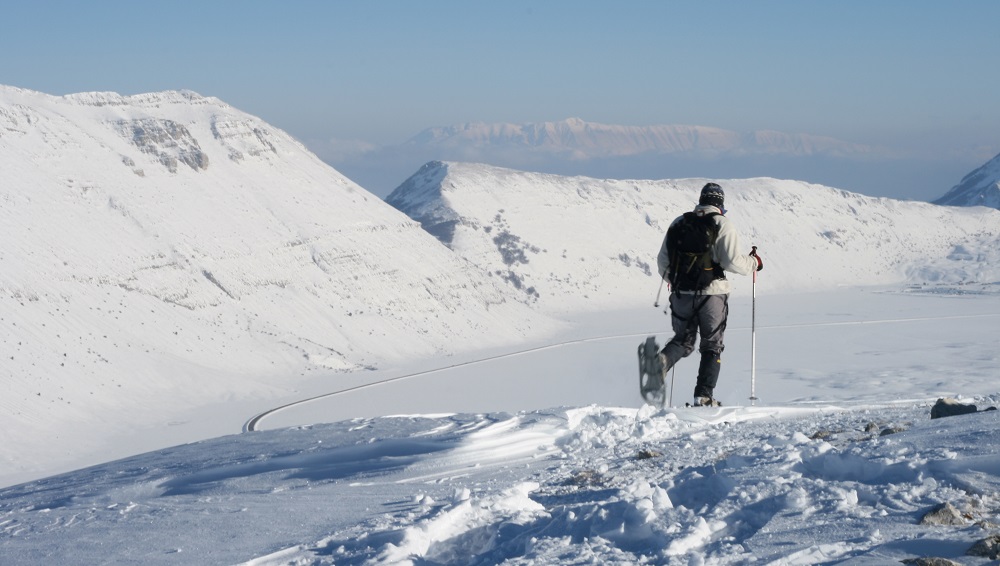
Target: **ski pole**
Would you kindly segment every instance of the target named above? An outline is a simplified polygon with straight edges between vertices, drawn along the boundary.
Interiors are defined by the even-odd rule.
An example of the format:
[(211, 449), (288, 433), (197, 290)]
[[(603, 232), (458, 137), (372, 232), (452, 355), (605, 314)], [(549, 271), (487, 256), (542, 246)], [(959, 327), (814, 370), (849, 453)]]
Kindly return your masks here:
[(656, 299), (654, 303), (654, 308), (658, 308), (659, 306), (659, 301), (665, 279), (661, 278), (661, 282), (657, 293)]
[(674, 378), (676, 370), (676, 363), (671, 372), (671, 382), (669, 398), (669, 407), (673, 407), (672, 399), (674, 388)]
[[(756, 301), (756, 288), (757, 270), (755, 269), (752, 275), (752, 297), (751, 352), (751, 387), (750, 396), (751, 406), (754, 406), (757, 399), (755, 392), (755, 360), (756, 340), (755, 325), (756, 309), (755, 305)], [(756, 251), (757, 247), (753, 245), (751, 255), (756, 256)]]

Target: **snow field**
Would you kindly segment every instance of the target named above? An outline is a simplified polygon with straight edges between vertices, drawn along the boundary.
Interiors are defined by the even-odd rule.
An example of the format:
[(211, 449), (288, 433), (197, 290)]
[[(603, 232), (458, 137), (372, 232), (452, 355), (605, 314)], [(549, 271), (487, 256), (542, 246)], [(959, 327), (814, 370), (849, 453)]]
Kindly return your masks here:
[[(812, 417), (788, 416), (779, 408), (757, 413), (768, 422), (741, 422), (738, 413), (725, 421), (692, 425), (665, 413), (632, 414), (593, 408), (569, 413), (569, 433), (561, 442), (565, 459), (547, 472), (545, 484), (520, 484), (498, 494), (449, 501), (402, 530), (400, 542), (365, 548), (365, 535), (351, 547), (331, 538), (337, 563), (359, 563), (364, 556), (388, 563), (419, 559), (448, 564), (524, 563), (585, 562), (595, 557), (615, 563), (687, 564), (694, 556), (711, 563), (773, 562), (804, 564), (863, 556), (890, 559), (901, 550), (925, 547), (924, 537), (938, 533), (911, 525), (941, 497), (965, 501), (973, 518), (993, 517), (997, 511), (996, 477), (971, 482), (962, 476), (998, 464), (997, 456), (961, 458), (953, 451), (928, 449), (927, 439), (965, 445), (997, 422), (993, 413), (969, 429), (938, 431), (905, 432), (892, 439), (877, 436), (883, 425), (896, 419), (916, 418), (925, 408), (869, 407), (883, 418), (865, 423), (867, 415), (836, 410), (814, 411)], [(961, 538), (973, 538), (978, 529), (970, 521)], [(531, 499), (523, 499), (525, 489), (532, 492)]]
[[(735, 299), (721, 390), (727, 406), (713, 411), (655, 410), (638, 406), (633, 348), (646, 334), (627, 334), (632, 328), (662, 329), (666, 318), (657, 309), (579, 317), (564, 335), (568, 346), (547, 348), (359, 390), (290, 409), (262, 421), (265, 431), (173, 447), (0, 491), (0, 547), (10, 564), (93, 562), (130, 556), (145, 563), (360, 564), (366, 563), (519, 564), (579, 563), (724, 564), (779, 561), (796, 564), (855, 559), (885, 560), (941, 553), (969, 562), (963, 552), (997, 520), (996, 412), (929, 421), (929, 405), (938, 395), (977, 395), (980, 406), (997, 403), (996, 377), (995, 296), (844, 290), (838, 292), (759, 298), (758, 327), (760, 407), (745, 408), (749, 309), (744, 299)], [(920, 515), (948, 500), (971, 518), (953, 527), (918, 526)], [(240, 423), (248, 416), (246, 403), (215, 407), (215, 418)], [(678, 365), (677, 401), (692, 385), (693, 361)], [(317, 377), (299, 391), (303, 397), (332, 383)], [(588, 341), (600, 329), (621, 337)], [(569, 399), (580, 408), (547, 409)], [(426, 416), (377, 417), (389, 411)], [(883, 438), (882, 429), (906, 429)], [(447, 415), (449, 406), (471, 412)], [(350, 419), (326, 426), (307, 423)]]
[[(667, 318), (650, 307), (658, 283), (651, 263), (668, 221), (691, 205), (703, 180), (613, 181), (523, 173), (481, 165), (431, 163), (400, 191), (405, 210), (440, 239), (327, 167), (285, 134), (216, 100), (183, 91), (126, 97), (104, 92), (58, 98), (0, 86), (0, 162), (11, 181), (0, 190), (0, 366), (10, 394), (0, 397), (0, 486), (30, 480), (0, 490), (0, 553), (4, 563), (281, 564), (608, 564), (883, 563), (936, 554), (974, 565), (988, 560), (964, 555), (973, 542), (999, 530), (997, 412), (929, 421), (930, 403), (952, 395), (984, 407), (997, 404), (1000, 218), (994, 209), (958, 209), (872, 198), (805, 183), (767, 179), (725, 180), (730, 213), (748, 245), (760, 244), (767, 267), (758, 280), (758, 405), (748, 408), (750, 279), (735, 279), (718, 410), (652, 409), (638, 403), (635, 346), (648, 334), (668, 339)], [(921, 516), (945, 501), (961, 510), (951, 525), (920, 525)], [(678, 365), (675, 405), (688, 400), (696, 361)], [(288, 404), (262, 420), (262, 432), (228, 436), (251, 416)]]
[[(882, 289), (843, 289), (824, 293), (772, 294), (757, 298), (757, 395), (765, 405), (871, 403), (934, 399), (944, 396), (990, 394), (995, 387), (1000, 348), (995, 329), (1000, 319), (1000, 297), (993, 295), (951, 295)], [(267, 416), (258, 425), (263, 429), (311, 424), (337, 418), (372, 417), (382, 415), (546, 410), (551, 407), (592, 405), (639, 408), (636, 347), (647, 335), (655, 335), (660, 345), (670, 338), (668, 317), (650, 304), (642, 309), (579, 315), (549, 341), (516, 348), (479, 351), (437, 360), (440, 365), (417, 365), (424, 372), (407, 379), (405, 368), (385, 368), (344, 382), (345, 394), (331, 393), (330, 380), (319, 377), (303, 383), (297, 398), (323, 397)], [(750, 394), (751, 297), (736, 295), (730, 298), (730, 319), (727, 327), (722, 372), (716, 394), (725, 406), (747, 405)], [(696, 354), (680, 362), (672, 376), (674, 406), (691, 401), (698, 361)], [(488, 359), (481, 363), (465, 363), (477, 359)]]
[[(0, 547), (11, 564), (93, 562), (127, 555), (148, 564), (207, 563), (275, 564), (549, 564), (553, 563), (672, 564), (810, 563), (856, 559), (893, 561), (930, 552), (958, 557), (1000, 518), (1000, 457), (995, 450), (1000, 413), (993, 411), (931, 421), (927, 401), (880, 405), (769, 407), (725, 407), (715, 410), (592, 407), (516, 413), (380, 417), (230, 436), (142, 455), (0, 491)], [(965, 514), (960, 525), (940, 527), (918, 525), (923, 514), (947, 500)], [(1000, 401), (1000, 394), (974, 399), (981, 409)]]

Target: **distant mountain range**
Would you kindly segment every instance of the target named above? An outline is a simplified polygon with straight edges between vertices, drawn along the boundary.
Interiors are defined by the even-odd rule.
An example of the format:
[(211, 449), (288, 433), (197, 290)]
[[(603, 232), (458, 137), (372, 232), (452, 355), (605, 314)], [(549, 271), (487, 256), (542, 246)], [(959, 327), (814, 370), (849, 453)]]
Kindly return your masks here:
[(936, 198), (959, 177), (977, 165), (978, 158), (949, 155), (925, 156), (823, 136), (767, 130), (737, 131), (698, 125), (662, 125), (638, 126), (603, 124), (572, 117), (566, 120), (532, 123), (491, 123), (477, 122), (429, 128), (402, 143), (377, 147), (370, 144), (314, 141), (308, 145), (327, 162), (376, 194), (385, 197), (423, 164), (430, 161), (473, 162), (526, 171), (563, 175), (615, 179), (673, 179), (691, 177), (741, 178), (765, 177), (801, 180), (874, 196), (927, 201)]
[(764, 130), (748, 132), (737, 132), (713, 127), (678, 125), (637, 126), (611, 125), (587, 122), (577, 117), (561, 121), (523, 124), (495, 123), (470, 123), (448, 127), (429, 128), (408, 141), (405, 145), (447, 148), (489, 147), (498, 151), (530, 148), (564, 155), (574, 159), (585, 159), (685, 152), (744, 155), (753, 154), (807, 156), (817, 155), (844, 156), (869, 155), (883, 150), (824, 137)]
[(935, 204), (958, 206), (985, 206), (1000, 209), (1000, 155), (997, 155), (987, 163), (973, 171), (963, 178), (959, 184), (955, 186), (942, 197), (934, 201)]

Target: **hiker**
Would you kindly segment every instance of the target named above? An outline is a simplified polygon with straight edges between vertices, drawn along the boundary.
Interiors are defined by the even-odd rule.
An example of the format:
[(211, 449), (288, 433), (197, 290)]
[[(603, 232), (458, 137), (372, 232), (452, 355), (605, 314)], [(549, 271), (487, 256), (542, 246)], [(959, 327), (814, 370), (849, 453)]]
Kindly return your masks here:
[(676, 335), (661, 349), (658, 359), (662, 368), (661, 379), (681, 359), (692, 354), (699, 331), (701, 358), (694, 395), (694, 406), (719, 406), (713, 395), (720, 374), (721, 356), (724, 349), (723, 337), (728, 318), (728, 298), (732, 287), (724, 272), (748, 275), (763, 268), (763, 264), (754, 247), (749, 256), (743, 254), (738, 234), (730, 221), (725, 217), (724, 192), (720, 185), (710, 181), (701, 190), (698, 207), (675, 219), (669, 228), (658, 255), (658, 267), (661, 277), (671, 284), (670, 304), (672, 328)]

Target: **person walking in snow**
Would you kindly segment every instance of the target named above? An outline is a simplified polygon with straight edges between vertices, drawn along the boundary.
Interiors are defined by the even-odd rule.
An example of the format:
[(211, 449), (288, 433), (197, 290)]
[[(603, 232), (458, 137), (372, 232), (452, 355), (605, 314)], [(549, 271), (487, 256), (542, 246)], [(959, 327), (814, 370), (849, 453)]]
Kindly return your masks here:
[(673, 221), (662, 244), (657, 260), (659, 274), (672, 286), (669, 301), (674, 336), (663, 348), (657, 357), (660, 387), (664, 383), (666, 374), (676, 363), (694, 351), (696, 339), (700, 333), (699, 349), (701, 356), (694, 396), (694, 406), (718, 406), (714, 392), (721, 370), (721, 355), (724, 349), (723, 338), (728, 316), (728, 298), (732, 288), (725, 272), (747, 275), (764, 268), (755, 246), (748, 256), (744, 254), (736, 229), (725, 215), (724, 192), (720, 185), (710, 182), (703, 187), (697, 207)]

